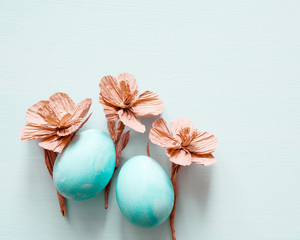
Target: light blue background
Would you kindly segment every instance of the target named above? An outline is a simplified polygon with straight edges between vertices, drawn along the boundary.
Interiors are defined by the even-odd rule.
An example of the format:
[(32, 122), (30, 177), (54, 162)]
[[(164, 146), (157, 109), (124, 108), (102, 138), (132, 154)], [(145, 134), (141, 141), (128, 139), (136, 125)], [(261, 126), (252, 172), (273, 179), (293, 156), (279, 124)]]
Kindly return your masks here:
[[(179, 117), (189, 117), (197, 128), (210, 131), (218, 137), (221, 146), (215, 155), (219, 162), (211, 167), (193, 166), (181, 169), (178, 176), (179, 188), (176, 222), (177, 240), (284, 240), (300, 240), (300, 164), (299, 149), (300, 137), (299, 114), (300, 92), (300, 29), (300, 2), (296, 0), (261, 0), (163, 1), (113, 0), (107, 1), (53, 0), (41, 1), (1, 0), (0, 5), (0, 82), (1, 132), (0, 189), (0, 239), (27, 240), (31, 239), (48, 240), (111, 239), (136, 240), (171, 239), (168, 221), (155, 229), (140, 229), (127, 222), (118, 209), (115, 196), (116, 177), (113, 179), (109, 210), (105, 212), (103, 193), (93, 199), (82, 202), (67, 201), (68, 218), (61, 218), (55, 190), (44, 164), (42, 149), (37, 146), (37, 142), (20, 142), (19, 130), (25, 123), (24, 116), (27, 108), (40, 99), (47, 99), (53, 92), (66, 91), (77, 102), (87, 97), (93, 98), (92, 117), (83, 129), (96, 128), (106, 130), (106, 123), (103, 112), (98, 100), (100, 78), (107, 74), (116, 74), (126, 71), (134, 74), (138, 81), (140, 92), (148, 89), (158, 93), (164, 101), (166, 108), (162, 115), (168, 122)], [(138, 154), (144, 154), (147, 141), (147, 134), (132, 133), (130, 142), (124, 151), (122, 161)], [(169, 172), (171, 166), (162, 149), (150, 144), (152, 156)], [(149, 129), (154, 118), (143, 121)]]

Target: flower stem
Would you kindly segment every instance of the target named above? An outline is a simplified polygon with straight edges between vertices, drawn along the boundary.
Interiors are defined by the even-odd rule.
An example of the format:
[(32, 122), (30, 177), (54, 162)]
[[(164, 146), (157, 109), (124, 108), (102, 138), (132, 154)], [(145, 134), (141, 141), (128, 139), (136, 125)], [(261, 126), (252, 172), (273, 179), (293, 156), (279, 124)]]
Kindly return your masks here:
[(106, 184), (105, 191), (105, 209), (108, 209), (108, 201), (109, 195), (111, 184), (111, 179), (107, 185)]
[[(125, 125), (121, 122), (120, 121), (116, 129), (115, 126), (115, 122), (108, 121), (107, 124), (109, 131), (110, 136), (112, 139), (114, 143), (116, 152), (116, 159), (115, 168), (112, 176), (113, 176), (116, 170), (119, 167), (122, 151), (126, 146), (128, 143), (130, 136), (130, 131), (125, 132), (122, 136), (122, 134), (124, 130)], [(106, 184), (105, 191), (105, 209), (108, 209), (108, 204), (109, 194), (111, 186), (111, 183), (112, 177), (107, 185)]]
[(150, 152), (149, 145), (149, 141), (147, 144), (146, 150), (148, 158), (149, 156), (150, 158)]
[(172, 234), (172, 240), (176, 240), (175, 231), (174, 223), (175, 221), (175, 211), (176, 207), (177, 191), (177, 174), (181, 166), (182, 165), (180, 165), (173, 163), (172, 162), (172, 167), (171, 180), (174, 190), (174, 203), (172, 211), (170, 215), (170, 226)]
[[(48, 150), (44, 149), (45, 164), (46, 164), (48, 170), (50, 175), (51, 175), (51, 178), (53, 178), (53, 167), (56, 159), (56, 155), (55, 152)], [(57, 190), (57, 194), (59, 202), (61, 212), (62, 216), (66, 216), (65, 199)]]
[(66, 216), (66, 210), (65, 203), (65, 199), (57, 190), (57, 194), (59, 202), (61, 212), (62, 216)]

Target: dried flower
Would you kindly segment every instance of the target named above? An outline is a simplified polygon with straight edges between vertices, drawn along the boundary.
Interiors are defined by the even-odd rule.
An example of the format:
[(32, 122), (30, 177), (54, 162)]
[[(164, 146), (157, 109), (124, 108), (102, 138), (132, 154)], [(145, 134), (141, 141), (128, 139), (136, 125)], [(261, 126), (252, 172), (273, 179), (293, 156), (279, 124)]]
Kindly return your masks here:
[(137, 117), (144, 117), (157, 116), (163, 111), (164, 105), (162, 101), (156, 93), (150, 91), (146, 91), (138, 96), (138, 86), (135, 78), (132, 74), (126, 73), (122, 73), (115, 77), (109, 75), (102, 78), (100, 84), (100, 95), (99, 100), (104, 108), (104, 112), (106, 116), (107, 120), (112, 121), (120, 120), (127, 126), (133, 129), (138, 132), (145, 132), (145, 126), (141, 124), (141, 123)]
[(43, 100), (38, 102), (28, 109), (25, 118), (29, 123), (20, 130), (21, 140), (43, 139), (39, 144), (39, 145), (45, 149), (60, 153), (68, 145), (72, 138), (72, 134), (82, 127), (85, 122), (83, 119), (87, 114), (91, 105), (92, 101), (89, 97), (76, 105), (70, 97), (65, 93), (54, 93), (47, 101)]
[(160, 118), (155, 120), (149, 135), (150, 140), (155, 144), (167, 149), (167, 155), (172, 163), (172, 167), (171, 180), (173, 185), (175, 197), (173, 209), (170, 215), (170, 225), (172, 233), (172, 239), (176, 240), (174, 224), (177, 193), (177, 174), (181, 166), (186, 166), (195, 163), (206, 166), (217, 163), (212, 154), (217, 148), (218, 146), (217, 138), (213, 135), (207, 132), (201, 132), (194, 128), (190, 120), (185, 118), (180, 118), (171, 122), (171, 128), (172, 134), (170, 132), (164, 119)]
[[(39, 145), (44, 148), (44, 153), (45, 163), (52, 178), (53, 168), (56, 158), (56, 152), (62, 152), (65, 147), (69, 144), (72, 138), (77, 132), (86, 122), (89, 119), (90, 115), (84, 120), (83, 119), (87, 114), (91, 105), (92, 100), (88, 98), (82, 101), (75, 106), (75, 104), (71, 98), (65, 93), (54, 93), (47, 101), (43, 100), (38, 102), (28, 109), (25, 118), (29, 123), (20, 130), (21, 140), (43, 139), (39, 144)], [(57, 190), (57, 193), (62, 216), (66, 216), (65, 199)]]

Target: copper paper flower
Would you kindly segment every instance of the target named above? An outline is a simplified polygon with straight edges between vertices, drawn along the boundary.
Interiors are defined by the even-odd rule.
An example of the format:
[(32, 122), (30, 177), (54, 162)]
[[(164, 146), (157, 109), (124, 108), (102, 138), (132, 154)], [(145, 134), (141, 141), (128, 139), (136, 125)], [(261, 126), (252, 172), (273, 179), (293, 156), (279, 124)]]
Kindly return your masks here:
[(157, 116), (163, 111), (164, 105), (162, 101), (156, 93), (150, 91), (146, 91), (138, 96), (138, 86), (135, 78), (132, 74), (126, 73), (121, 73), (116, 78), (110, 75), (103, 77), (99, 85), (100, 87), (100, 93), (99, 102), (103, 105), (105, 114), (107, 119), (111, 121), (115, 121), (119, 119), (121, 121), (127, 126), (133, 129), (138, 132), (145, 132), (145, 126), (141, 124), (141, 123), (137, 117), (144, 117)]
[(207, 132), (201, 132), (194, 128), (190, 120), (185, 118), (180, 118), (175, 120), (171, 123), (171, 127), (172, 135), (170, 132), (164, 119), (160, 118), (155, 120), (153, 127), (150, 131), (149, 137), (152, 142), (162, 147), (167, 149), (167, 155), (172, 162), (183, 166), (189, 165), (193, 162), (206, 166), (213, 164), (216, 162), (212, 154), (217, 148), (218, 144), (215, 136)]
[[(65, 147), (69, 144), (72, 138), (76, 133), (85, 123), (89, 119), (90, 115), (84, 120), (83, 119), (87, 114), (92, 102), (89, 98), (82, 101), (75, 106), (75, 104), (71, 98), (65, 93), (54, 93), (47, 101), (43, 100), (38, 102), (28, 109), (25, 118), (29, 123), (20, 130), (21, 140), (43, 139), (39, 144), (39, 145), (44, 148), (44, 153), (45, 163), (52, 178), (53, 168), (56, 158), (56, 152), (62, 152)], [(65, 199), (57, 190), (57, 193), (62, 216), (66, 216)]]
[(190, 165), (192, 162), (206, 166), (217, 163), (212, 154), (217, 148), (218, 146), (217, 138), (213, 135), (207, 132), (201, 132), (194, 128), (190, 120), (183, 118), (179, 118), (171, 123), (171, 127), (172, 135), (170, 132), (164, 119), (160, 118), (155, 120), (155, 121), (149, 135), (150, 140), (155, 144), (167, 149), (167, 155), (172, 163), (172, 168), (171, 179), (174, 189), (175, 199), (173, 209), (170, 215), (170, 225), (172, 233), (172, 239), (176, 240), (174, 224), (175, 216), (175, 212), (177, 193), (177, 174), (181, 166), (185, 166)]
[(42, 148), (56, 152), (61, 152), (68, 145), (71, 140), (72, 134), (78, 130), (85, 123), (83, 119), (87, 114), (91, 105), (92, 101), (89, 97), (76, 105), (70, 97), (65, 93), (54, 93), (47, 101), (43, 100), (38, 102), (28, 109), (25, 118), (29, 123), (20, 130), (21, 140), (44, 139), (39, 144)]

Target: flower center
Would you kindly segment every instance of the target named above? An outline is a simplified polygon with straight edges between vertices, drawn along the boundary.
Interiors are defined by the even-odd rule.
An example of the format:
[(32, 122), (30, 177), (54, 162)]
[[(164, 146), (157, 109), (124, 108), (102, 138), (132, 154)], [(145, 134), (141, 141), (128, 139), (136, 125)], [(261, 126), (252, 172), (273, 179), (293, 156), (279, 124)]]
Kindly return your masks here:
[(182, 147), (187, 147), (189, 144), (190, 146), (191, 140), (190, 136), (185, 137), (187, 138), (181, 139), (182, 143), (181, 142)]
[(177, 135), (180, 138), (181, 142), (181, 147), (184, 148), (190, 145), (190, 144), (193, 140), (195, 137), (196, 132), (191, 129), (192, 128), (187, 127), (182, 129), (181, 129)]
[(128, 102), (123, 102), (123, 103), (120, 108), (123, 109), (128, 109), (132, 107), (132, 103), (131, 102), (127, 103)]
[(57, 126), (59, 129), (63, 129), (68, 128), (70, 124), (71, 115), (72, 114), (69, 113), (65, 114), (59, 122)]

